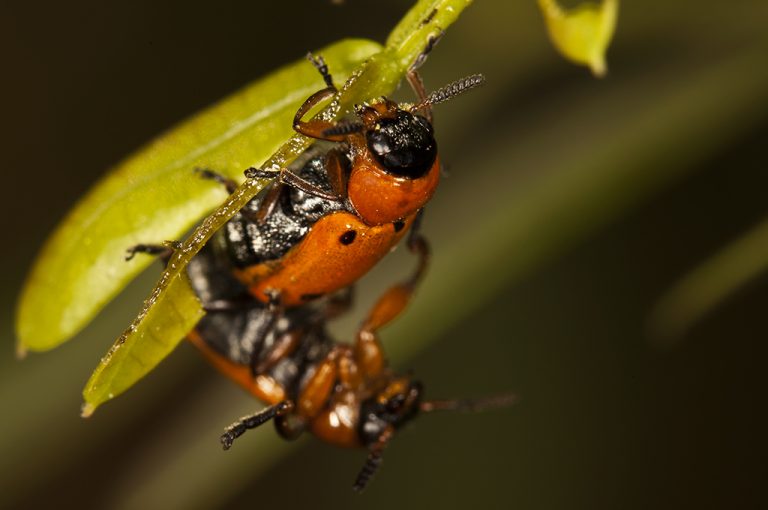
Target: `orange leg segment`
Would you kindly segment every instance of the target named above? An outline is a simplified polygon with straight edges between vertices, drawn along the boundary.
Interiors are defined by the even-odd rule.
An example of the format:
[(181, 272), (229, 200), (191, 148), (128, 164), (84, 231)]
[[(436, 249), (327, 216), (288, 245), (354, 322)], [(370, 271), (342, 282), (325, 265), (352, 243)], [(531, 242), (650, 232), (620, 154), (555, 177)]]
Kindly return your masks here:
[(383, 294), (372, 308), (358, 333), (357, 339), (354, 347), (357, 361), (365, 377), (374, 377), (380, 374), (384, 367), (384, 359), (383, 350), (379, 342), (377, 333), (379, 329), (393, 320), (402, 313), (409, 302), (417, 285), (422, 278), (428, 266), (430, 252), (428, 242), (419, 232), (421, 211), (413, 225), (407, 244), (410, 251), (419, 257), (417, 268), (409, 279), (390, 288)]
[(300, 394), (298, 400), (298, 411), (301, 416), (310, 420), (316, 416), (324, 407), (332, 391), (338, 376), (338, 359), (341, 354), (342, 346), (335, 346), (328, 354), (325, 359), (318, 364), (312, 377), (307, 381)]

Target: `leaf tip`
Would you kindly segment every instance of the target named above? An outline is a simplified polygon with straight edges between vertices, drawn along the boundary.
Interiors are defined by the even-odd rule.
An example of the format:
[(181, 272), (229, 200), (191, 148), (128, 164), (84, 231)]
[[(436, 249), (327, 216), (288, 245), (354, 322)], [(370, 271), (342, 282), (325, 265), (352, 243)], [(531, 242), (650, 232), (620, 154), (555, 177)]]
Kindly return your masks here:
[(80, 414), (82, 418), (90, 418), (91, 416), (94, 412), (96, 408), (97, 407), (93, 404), (88, 402), (86, 402), (82, 404), (81, 408), (81, 412)]
[(20, 340), (16, 345), (15, 353), (17, 360), (21, 360), (25, 359), (28, 353), (28, 349), (23, 344)]
[(590, 60), (588, 64), (592, 72), (594, 77), (599, 78), (604, 78), (607, 73), (607, 66), (605, 56), (604, 54), (599, 54), (594, 57)]
[(618, 0), (602, 0), (599, 4), (586, 2), (574, 8), (564, 9), (557, 0), (538, 0), (539, 7), (545, 19), (551, 41), (560, 54), (575, 63), (589, 67), (595, 77), (601, 78), (606, 75), (607, 68), (605, 58), (607, 49), (614, 34), (618, 15)]

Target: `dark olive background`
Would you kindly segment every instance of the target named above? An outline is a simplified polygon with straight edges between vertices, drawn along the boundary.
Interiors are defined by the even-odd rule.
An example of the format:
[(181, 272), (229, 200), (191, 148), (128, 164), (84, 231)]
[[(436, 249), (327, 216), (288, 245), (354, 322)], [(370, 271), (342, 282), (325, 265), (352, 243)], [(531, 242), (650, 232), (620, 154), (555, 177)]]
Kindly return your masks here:
[[(365, 455), (308, 440), (288, 451), (269, 427), (246, 436), (236, 447), (249, 454), (248, 462), (236, 462), (218, 449), (216, 430), (257, 405), (209, 367), (185, 344), (143, 382), (85, 422), (78, 417), (79, 391), (99, 358), (132, 317), (160, 269), (152, 268), (69, 345), (18, 363), (13, 357), (12, 311), (22, 280), (43, 240), (72, 205), (108, 167), (175, 122), (306, 51), (347, 36), (383, 40), (410, 3), (350, 0), (343, 3), (286, 1), (280, 2), (64, 2), (5, 6), (0, 21), (0, 52), (3, 64), (2, 179), (3, 285), (0, 294), (0, 506), (14, 509), (77, 505), (83, 508), (354, 508), (474, 507), (535, 509), (660, 508), (766, 508), (766, 482), (766, 279), (756, 280), (695, 326), (674, 348), (660, 349), (649, 340), (644, 324), (656, 299), (690, 268), (755, 224), (768, 213), (765, 142), (768, 131), (768, 87), (754, 87), (752, 97), (730, 95), (728, 83), (766, 82), (768, 8), (763, 0), (732, 2), (624, 2), (605, 81), (558, 58), (549, 44), (534, 1), (478, 0), (447, 33), (423, 70), (429, 89), (475, 71), (487, 74), (487, 87), (439, 108), (436, 123), (440, 149), (450, 171), (428, 213), (425, 231), (433, 239), (436, 270), (425, 280), (424, 296), (441, 281), (440, 265), (467, 236), (526, 196), (526, 182), (555, 183), (572, 169), (569, 154), (612, 155), (615, 168), (646, 161), (645, 181), (618, 181), (608, 209), (581, 207), (550, 227), (555, 247), (534, 252), (522, 270), (508, 270), (528, 243), (499, 251), (507, 232), (497, 231), (468, 247), (455, 271), (472, 270), (472, 282), (443, 293), (446, 312), (419, 316), (418, 305), (383, 337), (394, 345), (400, 330), (423, 331), (430, 324), (446, 324), (444, 333), (417, 347), (393, 346), (393, 363), (418, 374), (432, 396), (468, 396), (515, 390), (522, 398), (518, 407), (480, 414), (425, 416), (403, 431), (387, 452), (382, 470), (364, 495), (351, 494), (350, 484)], [(717, 104), (734, 115), (683, 123), (670, 144), (622, 148), (600, 126), (633, 127), (637, 108), (671, 83), (700, 96), (702, 110)], [(699, 73), (763, 49), (766, 59), (738, 76), (720, 75), (722, 94), (700, 94)], [(413, 263), (400, 253), (372, 275), (361, 293), (363, 303)], [(652, 102), (647, 108), (661, 131), (670, 121)], [(262, 458), (256, 444), (267, 444), (283, 456)], [(478, 268), (488, 253), (496, 253), (496, 263)], [(586, 218), (582, 229), (567, 228), (573, 218)], [(696, 138), (704, 127), (711, 136)]]

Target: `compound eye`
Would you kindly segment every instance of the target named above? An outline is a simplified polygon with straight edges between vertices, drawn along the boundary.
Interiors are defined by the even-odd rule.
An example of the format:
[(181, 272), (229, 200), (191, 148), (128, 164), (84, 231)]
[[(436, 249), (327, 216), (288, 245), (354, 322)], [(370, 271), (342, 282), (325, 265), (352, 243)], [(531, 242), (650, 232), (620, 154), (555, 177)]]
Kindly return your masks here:
[(394, 151), (394, 141), (390, 135), (380, 129), (374, 131), (370, 131), (367, 136), (367, 141), (369, 149), (373, 154), (379, 158), (383, 158), (385, 162), (390, 160), (386, 158)]
[(405, 401), (406, 396), (402, 394), (398, 394), (387, 401), (386, 406), (386, 410), (391, 413), (397, 413), (402, 407)]
[(427, 118), (422, 115), (418, 114), (414, 115), (414, 116), (419, 123), (429, 134), (433, 136), (434, 134), (434, 129), (432, 125)]

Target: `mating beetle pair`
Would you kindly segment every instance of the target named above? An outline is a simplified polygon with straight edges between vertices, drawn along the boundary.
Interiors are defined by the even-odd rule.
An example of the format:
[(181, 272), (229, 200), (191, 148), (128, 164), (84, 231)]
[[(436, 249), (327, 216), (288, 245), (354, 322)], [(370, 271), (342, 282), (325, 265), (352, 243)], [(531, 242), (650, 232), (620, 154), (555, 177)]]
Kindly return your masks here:
[[(460, 80), (427, 96), (414, 70), (408, 78), (420, 99), (416, 105), (401, 106), (388, 99), (356, 107), (356, 119), (335, 123), (302, 119), (314, 106), (337, 92), (323, 59), (309, 57), (323, 76), (327, 87), (309, 97), (294, 116), (294, 130), (315, 139), (337, 144), (330, 149), (314, 146), (231, 219), (187, 266), (192, 286), (208, 312), (188, 337), (217, 368), (269, 405), (264, 410), (235, 422), (221, 437), (225, 450), (245, 431), (273, 419), (281, 436), (293, 439), (306, 429), (333, 445), (366, 447), (370, 454), (353, 487), (362, 490), (380, 462), (383, 449), (397, 429), (421, 411), (445, 409), (473, 409), (510, 403), (511, 396), (469, 401), (424, 401), (420, 382), (393, 373), (388, 369), (376, 332), (402, 312), (426, 268), (429, 256), (428, 243), (419, 231), (420, 214), (439, 182), (440, 166), (431, 121), (431, 106), (483, 83), (479, 74)], [(326, 322), (344, 311), (351, 303), (351, 286), (406, 236), (408, 249), (420, 258), (411, 278), (388, 289), (369, 313), (352, 345), (333, 342), (325, 328)], [(139, 245), (129, 249), (129, 256), (142, 252), (159, 254), (168, 248), (154, 245)], [(206, 168), (200, 175), (218, 181), (233, 191), (236, 184)], [(272, 176), (256, 168), (245, 171), (251, 178)]]

